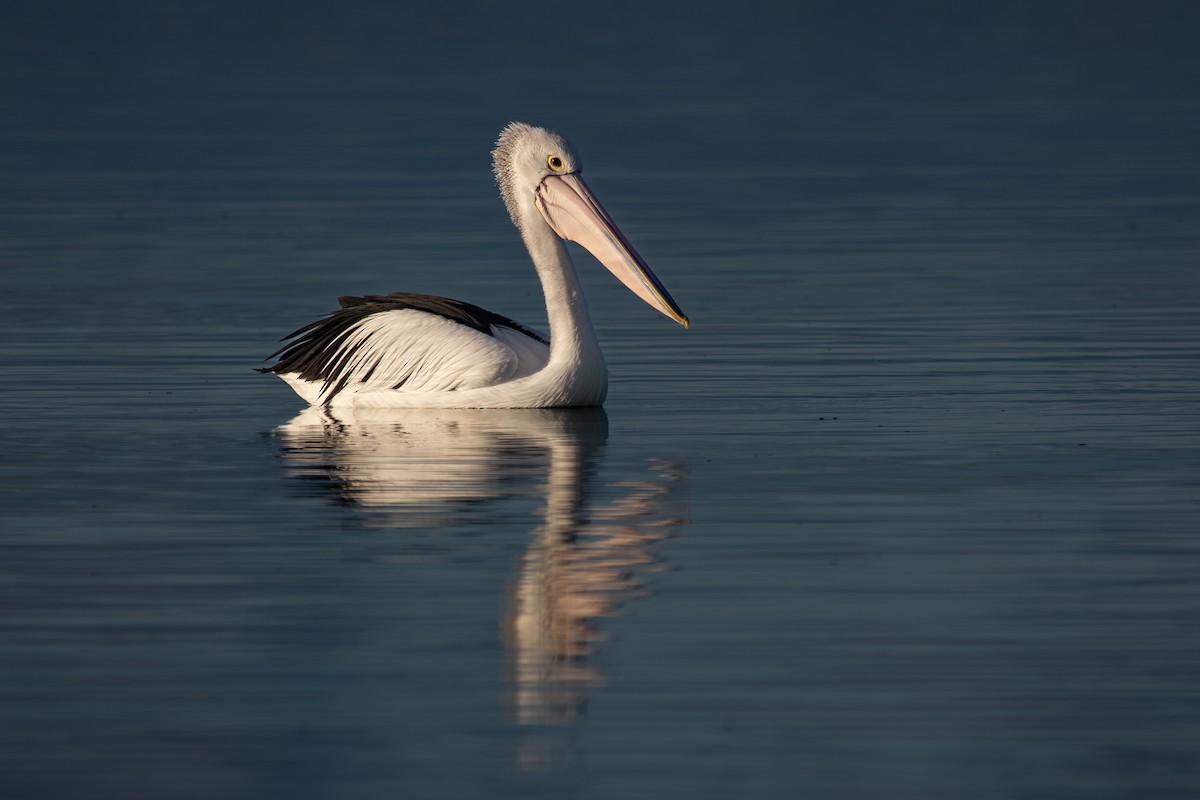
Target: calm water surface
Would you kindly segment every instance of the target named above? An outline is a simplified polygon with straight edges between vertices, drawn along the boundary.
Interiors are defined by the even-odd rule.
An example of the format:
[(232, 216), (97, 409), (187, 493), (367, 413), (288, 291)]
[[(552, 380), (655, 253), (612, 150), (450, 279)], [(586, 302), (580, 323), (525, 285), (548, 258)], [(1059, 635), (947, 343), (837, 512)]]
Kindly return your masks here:
[[(1200, 540), (1200, 270), (1200, 72), (1191, 7), (1162, 3), (1151, 13), (1054, 3), (1002, 13), (937, 10), (905, 18), (810, 11), (752, 26), (701, 4), (695, 16), (578, 17), (576, 45), (536, 37), (505, 17), (407, 18), (381, 8), (345, 17), (139, 9), (78, 13), (69, 24), (45, 10), (16, 13), (6, 29), (2, 98), (15, 113), (0, 134), (0, 362), (4, 366), (0, 559), (0, 793), (5, 797), (811, 797), (1188, 798), (1200, 791)], [(453, 295), (543, 326), (541, 294), (489, 177), (490, 141), (511, 117), (564, 129), (587, 157), (589, 182), (695, 323), (685, 332), (643, 306), (581, 251), (576, 255), (613, 378), (605, 410), (381, 413), (333, 418), (307, 410), (283, 383), (252, 371), (282, 335), (328, 309), (339, 294), (409, 290)], [(495, 40), (529, 44), (519, 58)]]

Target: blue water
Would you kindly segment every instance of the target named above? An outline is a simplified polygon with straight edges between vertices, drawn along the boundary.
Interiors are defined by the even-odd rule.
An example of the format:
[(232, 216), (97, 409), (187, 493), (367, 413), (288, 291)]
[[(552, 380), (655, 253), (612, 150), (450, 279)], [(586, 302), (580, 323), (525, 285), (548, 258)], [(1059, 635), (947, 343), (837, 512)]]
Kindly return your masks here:
[[(5, 8), (0, 37), (0, 362), (4, 371), (0, 527), (0, 797), (644, 797), (1185, 798), (1200, 793), (1200, 540), (1200, 145), (1200, 16), (1188, 3), (882, 4), (662, 8), (621, 4), (583, 10), (458, 6), (411, 15), (393, 5), (55, 4)], [(491, 141), (510, 118), (562, 129), (585, 156), (589, 183), (694, 322), (685, 332), (636, 300), (582, 251), (574, 251), (613, 379), (604, 411), (432, 412), (315, 419), (281, 381), (254, 372), (282, 335), (333, 307), (337, 295), (402, 290), (452, 295), (541, 327), (543, 300), (488, 172)]]

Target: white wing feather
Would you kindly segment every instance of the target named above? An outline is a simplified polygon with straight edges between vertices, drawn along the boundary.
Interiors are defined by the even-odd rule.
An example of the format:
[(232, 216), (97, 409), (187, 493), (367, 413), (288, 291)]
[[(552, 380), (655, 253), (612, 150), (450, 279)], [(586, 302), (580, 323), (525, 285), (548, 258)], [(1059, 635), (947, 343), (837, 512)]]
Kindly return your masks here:
[(530, 374), (544, 367), (548, 360), (549, 348), (530, 336), (509, 328), (497, 327), (492, 336), (438, 315), (412, 309), (398, 309), (371, 314), (353, 326), (337, 344), (333, 360), (338, 366), (326, 381), (308, 381), (294, 373), (283, 376), (305, 399), (314, 404), (328, 401), (332, 395), (356, 394), (386, 390), (406, 392), (447, 392), (488, 387)]

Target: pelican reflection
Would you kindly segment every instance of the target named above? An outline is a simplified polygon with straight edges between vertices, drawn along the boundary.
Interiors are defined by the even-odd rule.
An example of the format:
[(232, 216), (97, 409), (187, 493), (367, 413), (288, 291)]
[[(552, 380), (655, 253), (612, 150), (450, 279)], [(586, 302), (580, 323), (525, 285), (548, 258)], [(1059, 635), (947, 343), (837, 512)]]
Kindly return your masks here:
[(339, 411), (337, 417), (311, 407), (280, 429), (287, 464), (296, 478), (322, 478), (327, 491), (359, 511), (364, 524), (371, 527), (434, 530), (491, 519), (503, 501), (514, 496), (537, 496), (545, 501), (510, 585), (501, 634), (508, 652), (510, 695), (514, 719), (521, 724), (566, 723), (579, 716), (590, 694), (605, 681), (593, 658), (603, 637), (599, 622), (645, 591), (642, 575), (662, 567), (655, 546), (687, 518), (681, 498), (686, 472), (681, 464), (647, 457), (628, 479), (599, 485), (595, 475), (598, 455), (607, 438), (607, 417), (602, 409), (521, 409), (484, 411), (447, 409), (356, 409)]

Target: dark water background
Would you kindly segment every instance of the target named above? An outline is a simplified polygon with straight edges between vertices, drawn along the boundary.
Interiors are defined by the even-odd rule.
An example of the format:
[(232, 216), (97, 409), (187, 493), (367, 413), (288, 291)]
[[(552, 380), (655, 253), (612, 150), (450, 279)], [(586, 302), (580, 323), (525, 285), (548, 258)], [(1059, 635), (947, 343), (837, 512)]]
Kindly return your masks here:
[[(1184, 2), (907, 3), (524, 6), (448, 3), (417, 12), (398, 4), (46, 3), (0, 5), (0, 406), (7, 418), (0, 437), (0, 797), (114, 797), (657, 797), (1184, 798), (1200, 794), (1200, 404), (1200, 7)], [(418, 414), (327, 423), (295, 417), (302, 404), (281, 382), (251, 372), (280, 336), (328, 309), (338, 294), (411, 290), (458, 296), (539, 326), (545, 320), (538, 287), (491, 182), (488, 148), (510, 118), (555, 127), (573, 138), (587, 161), (589, 182), (695, 323), (686, 333), (643, 306), (583, 254), (577, 258), (614, 379), (605, 411)]]

